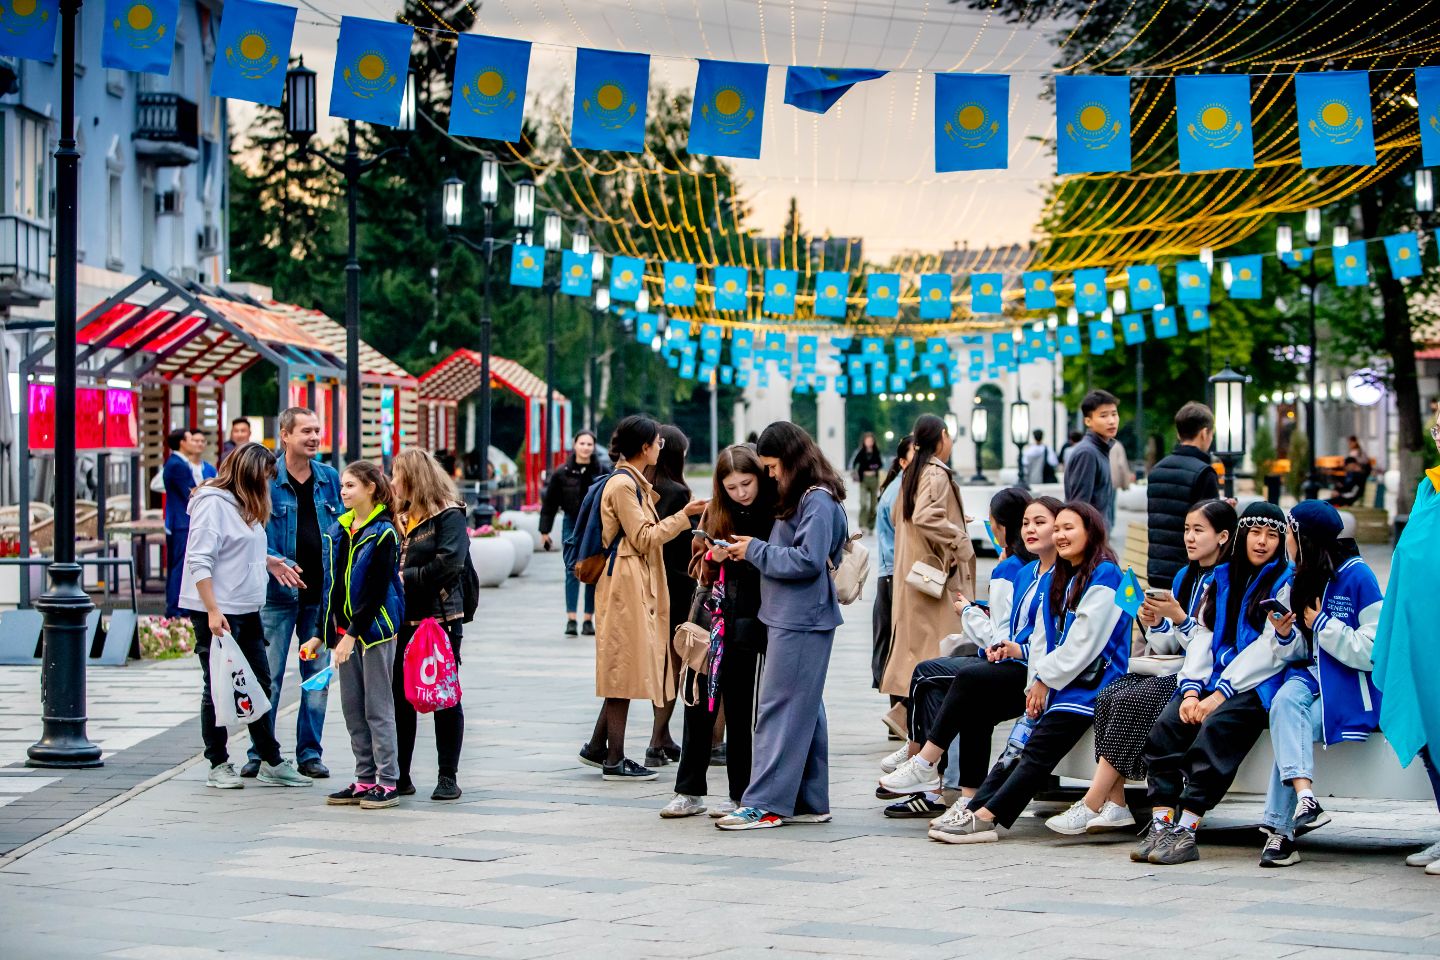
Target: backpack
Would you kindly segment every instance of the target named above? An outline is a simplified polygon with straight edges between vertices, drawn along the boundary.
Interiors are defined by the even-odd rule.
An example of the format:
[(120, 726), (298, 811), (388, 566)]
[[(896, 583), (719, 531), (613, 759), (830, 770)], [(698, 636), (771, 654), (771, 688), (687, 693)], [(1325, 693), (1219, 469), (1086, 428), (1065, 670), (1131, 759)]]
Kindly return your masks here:
[[(827, 563), (836, 592), (838, 602), (843, 605), (849, 605), (859, 599), (870, 571), (869, 552), (860, 542), (861, 534), (848, 535), (843, 544), (841, 561), (838, 565), (829, 562), (827, 556)], [(826, 489), (819, 486), (812, 486), (806, 493), (819, 489)]]
[(473, 621), (478, 607), (480, 588), (479, 576), (467, 549), (464, 555), (464, 565), (460, 582), (462, 590), (463, 623), (469, 623)]
[[(570, 536), (564, 543), (573, 548), (575, 577), (584, 584), (595, 584), (608, 569), (612, 569), (622, 534), (617, 536), (612, 544), (606, 545), (603, 541), (603, 523), (601, 508), (605, 486), (615, 474), (611, 473), (597, 478), (590, 486), (583, 499)], [(638, 502), (643, 502), (641, 493), (637, 483), (635, 490)]]

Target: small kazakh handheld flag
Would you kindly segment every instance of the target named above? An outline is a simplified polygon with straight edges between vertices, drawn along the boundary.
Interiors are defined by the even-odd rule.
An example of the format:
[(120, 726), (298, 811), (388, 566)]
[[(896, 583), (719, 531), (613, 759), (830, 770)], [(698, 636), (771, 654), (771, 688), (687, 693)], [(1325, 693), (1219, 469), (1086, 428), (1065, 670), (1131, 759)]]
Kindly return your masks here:
[(867, 300), (865, 308), (866, 315), (871, 317), (890, 318), (897, 317), (899, 312), (900, 275), (892, 273), (867, 274)]
[(1130, 82), (1128, 77), (1090, 76), (1062, 76), (1055, 77), (1055, 92), (1057, 116), (1057, 172), (1061, 174), (1128, 171), (1131, 167), (1130, 122)]
[(513, 142), (520, 141), (531, 51), (530, 43), (511, 39), (462, 33), (458, 37), (449, 125), (449, 134)]
[(169, 73), (173, 54), (176, 25), (179, 17), (178, 0), (106, 0), (102, 47), (102, 66), (108, 69), (124, 70), (165, 75)]
[(1335, 71), (1319, 73), (1299, 73), (1294, 76), (1302, 167), (1309, 168), (1343, 165), (1374, 165), (1376, 160), (1370, 99), (1369, 75), (1367, 71)]
[(1057, 331), (1057, 344), (1060, 355), (1068, 357), (1079, 355), (1082, 351), (1081, 329), (1078, 324), (1068, 324), (1059, 327)]
[(693, 154), (755, 159), (760, 157), (768, 66), (764, 64), (701, 60), (695, 89), (687, 151)]
[(1153, 310), (1151, 318), (1155, 333), (1156, 339), (1166, 339), (1176, 336), (1178, 332), (1178, 325), (1174, 307), (1161, 307)]
[(647, 54), (610, 52), (581, 48), (577, 50), (571, 142), (575, 147), (635, 153), (643, 153), (650, 60)]
[(1106, 287), (1107, 280), (1105, 270), (1101, 268), (1087, 268), (1074, 271), (1073, 277), (1074, 287), (1074, 305), (1079, 312), (1087, 314), (1101, 313), (1108, 307)]
[(1120, 320), (1124, 341), (1127, 346), (1134, 346), (1144, 343), (1147, 338), (1144, 322), (1144, 315), (1140, 313), (1129, 313), (1122, 316)]
[(1140, 265), (1127, 267), (1127, 281), (1129, 292), (1129, 301), (1132, 308), (1138, 310), (1145, 310), (1164, 305), (1164, 292), (1158, 265)]
[(970, 276), (971, 309), (972, 314), (1003, 313), (1003, 275), (999, 273), (977, 273)]
[(714, 269), (714, 293), (715, 309), (725, 311), (743, 312), (747, 310), (748, 268), (732, 266), (719, 266)]
[(693, 307), (696, 303), (696, 266), (692, 263), (666, 262), (663, 267), (664, 281), (664, 301), (668, 306)]
[(1022, 274), (1026, 310), (1039, 310), (1054, 309), (1056, 305), (1056, 299), (1052, 288), (1053, 284), (1053, 276), (1051, 271), (1027, 271)]
[(1008, 164), (1008, 132), (1009, 76), (993, 74), (942, 74), (935, 75), (935, 163), (937, 172), (947, 172), (1006, 168)]
[(1313, 255), (1313, 249), (1309, 248), (1300, 248), (1278, 254), (1278, 258), (1283, 265), (1289, 268), (1297, 267), (1309, 261)]
[(614, 301), (634, 303), (637, 299), (644, 279), (644, 260), (627, 256), (616, 256), (612, 259), (610, 293)]
[(849, 274), (842, 271), (822, 271), (817, 274), (815, 286), (815, 299), (814, 312), (816, 316), (843, 319), (847, 311), (846, 300), (849, 288)]
[(512, 249), (510, 283), (515, 286), (538, 288), (543, 286), (544, 265), (545, 255), (541, 246), (516, 244)]
[(414, 30), (410, 25), (344, 16), (339, 31), (329, 113), (333, 117), (362, 121), (393, 127), (399, 123)]
[(952, 314), (952, 303), (953, 279), (949, 273), (923, 274), (920, 278), (920, 289), (919, 318), (924, 319), (949, 319)]
[(1418, 276), (1422, 273), (1418, 235), (1414, 233), (1401, 233), (1383, 238), (1391, 274), (1397, 278), (1408, 278)]
[(1260, 299), (1262, 295), (1262, 279), (1263, 257), (1259, 255), (1232, 257), (1229, 262), (1230, 276), (1229, 296), (1233, 299), (1242, 300), (1251, 300)]
[(1102, 354), (1108, 352), (1114, 345), (1114, 336), (1111, 323), (1102, 320), (1089, 321), (1090, 343), (1090, 353), (1095, 354)]
[(1206, 304), (1211, 303), (1211, 270), (1201, 261), (1185, 261), (1176, 263), (1177, 300), (1181, 305)]
[(796, 288), (798, 281), (798, 271), (788, 269), (767, 269), (764, 274), (765, 290), (763, 305), (764, 312), (773, 314), (789, 316), (795, 314)]
[(1331, 252), (1337, 286), (1345, 287), (1366, 285), (1369, 281), (1366, 251), (1366, 244), (1364, 240), (1357, 240), (1344, 245), (1334, 247)]
[(1208, 305), (1192, 305), (1181, 308), (1184, 310), (1188, 332), (1202, 332), (1209, 329), (1211, 325), (1210, 314)]
[(571, 296), (584, 297), (590, 296), (592, 291), (591, 258), (577, 254), (572, 250), (563, 250), (562, 256), (560, 292)]
[(0, 55), (50, 62), (54, 59), (56, 31), (60, 18), (57, 0), (12, 0), (0, 5)]
[(1427, 167), (1440, 166), (1440, 67), (1419, 67), (1414, 70), (1422, 150), (1422, 165)]
[(278, 107), (283, 101), (284, 80), (297, 12), (294, 7), (257, 0), (228, 0), (220, 23), (217, 41), (217, 53), (212, 70), (210, 90), (212, 96), (248, 101)]
[(1180, 76), (1175, 79), (1176, 112), (1180, 171), (1184, 173), (1236, 169), (1252, 169), (1254, 165), (1250, 95), (1250, 79), (1248, 75), (1217, 75), (1213, 76)]
[(787, 68), (784, 102), (804, 111), (823, 114), (853, 86), (857, 83), (882, 77), (887, 72), (882, 70), (792, 66)]
[(1143, 603), (1143, 593), (1139, 582), (1133, 568), (1127, 567), (1125, 574), (1115, 595), (1115, 604), (1127, 614), (1132, 617), (1137, 615)]

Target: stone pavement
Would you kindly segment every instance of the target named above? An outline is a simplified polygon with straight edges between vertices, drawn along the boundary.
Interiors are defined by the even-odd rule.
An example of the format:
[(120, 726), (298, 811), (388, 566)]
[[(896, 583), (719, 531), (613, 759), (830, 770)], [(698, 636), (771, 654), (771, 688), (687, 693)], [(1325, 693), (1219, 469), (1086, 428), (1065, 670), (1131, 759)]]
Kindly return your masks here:
[[(1210, 830), (1201, 862), (1167, 870), (1128, 862), (1128, 836), (1096, 842), (1056, 838), (1029, 815), (1001, 843), (963, 849), (929, 842), (921, 822), (884, 820), (872, 793), (877, 760), (890, 749), (877, 720), (882, 701), (869, 688), (869, 591), (838, 636), (828, 684), (833, 823), (736, 835), (715, 830), (709, 818), (662, 822), (655, 814), (671, 794), (674, 767), (649, 784), (609, 784), (574, 759), (595, 718), (591, 645), (562, 637), (560, 558), (541, 554), (524, 577), (482, 595), (481, 619), (468, 629), (463, 672), (468, 720), (460, 804), (432, 804), (433, 742), (422, 720), (416, 797), (387, 812), (325, 807), (320, 787), (343, 783), (349, 756), (338, 699), (333, 697), (324, 740), (335, 779), (311, 789), (206, 790), (204, 763), (192, 763), (18, 857), (0, 861), (0, 956), (22, 960), (81, 957), (187, 960), (219, 958), (490, 957), (925, 958), (1114, 957), (1170, 942), (1192, 957), (1327, 957), (1440, 956), (1440, 881), (1403, 865), (1402, 854), (1440, 834), (1440, 819), (1431, 805), (1335, 801), (1336, 823), (1302, 842), (1306, 862), (1287, 870), (1258, 869), (1258, 833)], [(177, 747), (199, 752), (198, 724), (192, 717), (131, 750), (175, 736)], [(632, 708), (630, 754), (640, 756), (648, 735), (650, 708)], [(1229, 803), (1220, 814), (1237, 822), (1253, 818), (1253, 808)], [(5, 770), (0, 779), (51, 777), (53, 772)], [(293, 744), (294, 715), (282, 716), (281, 741)], [(129, 764), (123, 749), (105, 770), (120, 774)]]

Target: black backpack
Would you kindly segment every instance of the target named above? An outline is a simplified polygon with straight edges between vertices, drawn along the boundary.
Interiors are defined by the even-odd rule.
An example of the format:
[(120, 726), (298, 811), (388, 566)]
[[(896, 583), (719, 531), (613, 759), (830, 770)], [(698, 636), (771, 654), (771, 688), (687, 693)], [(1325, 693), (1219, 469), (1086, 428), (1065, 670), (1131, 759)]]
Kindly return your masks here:
[(463, 613), (462, 622), (469, 623), (473, 621), (478, 607), (480, 588), (479, 577), (467, 549), (464, 556), (464, 564), (461, 579)]

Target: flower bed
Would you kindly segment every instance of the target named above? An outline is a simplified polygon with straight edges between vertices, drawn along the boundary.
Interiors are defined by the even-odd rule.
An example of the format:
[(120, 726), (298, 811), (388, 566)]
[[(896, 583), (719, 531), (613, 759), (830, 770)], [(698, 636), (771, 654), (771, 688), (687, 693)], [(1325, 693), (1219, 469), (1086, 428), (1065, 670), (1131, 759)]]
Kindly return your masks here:
[(193, 627), (188, 618), (180, 617), (145, 616), (140, 618), (138, 626), (139, 642), (142, 657), (148, 659), (173, 659), (189, 655), (196, 648)]

